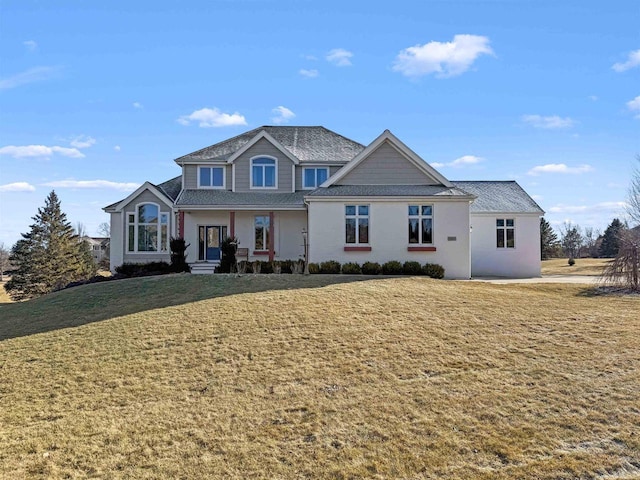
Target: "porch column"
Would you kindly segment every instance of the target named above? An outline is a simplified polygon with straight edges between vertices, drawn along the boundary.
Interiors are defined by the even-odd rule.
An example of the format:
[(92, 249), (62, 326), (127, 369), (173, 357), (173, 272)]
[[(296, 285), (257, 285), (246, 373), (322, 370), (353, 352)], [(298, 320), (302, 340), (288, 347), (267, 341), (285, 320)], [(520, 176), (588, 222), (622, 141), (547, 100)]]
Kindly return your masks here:
[(184, 212), (179, 210), (178, 215), (178, 238), (183, 238), (184, 240)]
[(236, 237), (235, 236), (235, 211), (230, 211), (229, 214), (229, 236), (232, 238)]
[(269, 242), (268, 246), (269, 254), (269, 261), (273, 263), (274, 257), (274, 212), (272, 211), (270, 212), (269, 213)]

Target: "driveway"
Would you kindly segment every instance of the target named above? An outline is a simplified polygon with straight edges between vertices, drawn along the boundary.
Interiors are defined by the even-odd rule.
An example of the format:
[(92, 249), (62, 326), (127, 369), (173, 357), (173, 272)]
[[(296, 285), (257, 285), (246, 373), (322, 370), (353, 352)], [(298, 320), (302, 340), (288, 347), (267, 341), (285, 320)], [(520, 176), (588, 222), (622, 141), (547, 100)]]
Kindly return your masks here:
[(474, 277), (470, 280), (500, 284), (525, 283), (563, 283), (586, 284), (597, 284), (600, 277), (596, 276), (580, 275), (546, 275), (541, 277), (512, 279), (508, 278), (492, 277)]

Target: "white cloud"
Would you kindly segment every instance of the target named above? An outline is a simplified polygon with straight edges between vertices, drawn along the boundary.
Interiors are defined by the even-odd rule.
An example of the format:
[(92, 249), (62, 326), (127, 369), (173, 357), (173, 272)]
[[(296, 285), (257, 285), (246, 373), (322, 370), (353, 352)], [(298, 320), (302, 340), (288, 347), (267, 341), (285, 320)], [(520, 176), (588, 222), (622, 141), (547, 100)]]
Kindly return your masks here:
[(302, 54), (302, 58), (307, 59), (305, 60), (316, 61), (317, 59), (317, 57), (313, 55), (308, 54), (304, 54), (303, 56)]
[(28, 41), (24, 41), (23, 44), (28, 50), (32, 52), (36, 50), (38, 45), (34, 40), (26, 40)]
[(625, 202), (603, 202), (593, 205), (571, 205), (559, 204), (548, 209), (549, 213), (567, 213), (571, 214), (582, 213), (586, 213), (596, 211), (602, 213), (602, 211), (615, 212), (624, 210), (627, 205)]
[(273, 123), (277, 124), (281, 124), (286, 123), (290, 120), (296, 116), (294, 112), (287, 108), (283, 106), (278, 106), (271, 111), (276, 115), (271, 119)]
[(64, 180), (60, 181), (55, 181), (42, 184), (46, 186), (58, 188), (92, 189), (112, 189), (124, 191), (132, 191), (141, 186), (137, 183), (125, 182), (127, 183), (119, 182), (115, 182), (104, 180)]
[(596, 102), (594, 101), (598, 101), (599, 97), (595, 95), (592, 95), (588, 96), (588, 100), (589, 98), (590, 100)]
[(575, 121), (568, 117), (563, 118), (556, 115), (551, 116), (531, 115), (522, 115), (522, 121), (536, 128), (549, 129), (554, 129), (569, 128), (573, 126)]
[(345, 49), (340, 48), (336, 48), (328, 52), (325, 58), (329, 62), (335, 65), (340, 67), (347, 66), (351, 66), (352, 64), (350, 59), (353, 57), (353, 53)]
[(115, 151), (121, 151), (121, 147), (119, 145), (115, 145), (114, 148)]
[(461, 34), (454, 36), (453, 41), (449, 42), (441, 42), (433, 41), (425, 44), (406, 48), (397, 55), (392, 69), (408, 77), (418, 77), (431, 74), (435, 74), (438, 78), (445, 78), (459, 75), (468, 70), (476, 59), (481, 55), (495, 55), (490, 46), (488, 37), (475, 35)]
[(465, 166), (474, 165), (484, 161), (484, 158), (472, 155), (466, 155), (456, 159), (451, 162), (447, 163), (443, 163), (435, 162), (430, 164), (435, 168), (449, 167), (460, 168)]
[(528, 175), (532, 175), (535, 176), (544, 173), (574, 174), (580, 174), (590, 172), (594, 170), (591, 166), (586, 164), (580, 165), (576, 167), (570, 167), (565, 164), (546, 164), (544, 165), (536, 166), (530, 170), (529, 169)]
[(95, 139), (89, 136), (83, 135), (79, 135), (81, 136), (76, 137), (70, 141), (70, 145), (78, 149), (86, 148), (90, 147), (96, 143)]
[(184, 115), (178, 118), (178, 123), (185, 125), (189, 125), (193, 122), (199, 122), (199, 126), (204, 128), (233, 126), (238, 125), (247, 125), (247, 123), (244, 116), (236, 112), (231, 114), (220, 112), (220, 110), (216, 108), (204, 108), (195, 111), (189, 115)]
[(45, 66), (41, 67), (35, 67), (25, 71), (6, 78), (0, 79), (0, 90), (10, 89), (18, 87), (23, 85), (40, 81), (50, 78), (58, 72), (59, 68), (58, 67)]
[(640, 96), (637, 96), (632, 100), (626, 103), (627, 106), (629, 110), (635, 113), (636, 112), (635, 118), (636, 118), (640, 119)]
[(0, 185), (0, 192), (15, 192), (34, 191), (35, 187), (26, 182), (14, 182), (16, 183), (11, 183), (3, 185)]
[(640, 49), (638, 49), (629, 53), (627, 61), (623, 63), (615, 63), (612, 67), (613, 70), (620, 73), (635, 67), (640, 66)]
[(298, 73), (303, 76), (309, 78), (314, 78), (318, 76), (319, 74), (318, 70), (312, 69), (300, 69)]
[(10, 146), (0, 147), (0, 155), (8, 155), (17, 158), (46, 157), (50, 157), (55, 153), (56, 153), (62, 156), (73, 158), (83, 158), (86, 156), (76, 148), (69, 148), (57, 146), (34, 145), (18, 146), (8, 145)]
[(135, 102), (131, 105), (136, 109), (142, 109), (145, 107), (139, 102)]

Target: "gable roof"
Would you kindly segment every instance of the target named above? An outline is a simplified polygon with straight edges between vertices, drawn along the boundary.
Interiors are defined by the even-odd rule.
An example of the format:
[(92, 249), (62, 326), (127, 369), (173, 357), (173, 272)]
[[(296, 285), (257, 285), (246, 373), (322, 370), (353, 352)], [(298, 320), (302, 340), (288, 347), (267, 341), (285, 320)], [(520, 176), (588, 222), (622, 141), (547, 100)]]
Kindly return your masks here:
[(362, 144), (358, 143), (321, 126), (263, 126), (252, 130), (202, 149), (175, 159), (176, 163), (211, 161), (226, 161), (263, 131), (291, 154), (301, 162), (340, 163), (346, 163), (352, 159), (365, 148)]
[(295, 164), (299, 164), (299, 160), (290, 152), (269, 134), (264, 130), (262, 130), (248, 142), (243, 145), (240, 149), (235, 152), (227, 159), (227, 163), (232, 163), (239, 157), (262, 139), (264, 139), (271, 144), (288, 158)]
[(470, 213), (529, 213), (542, 215), (544, 212), (540, 206), (527, 194), (517, 182), (513, 181), (452, 181), (451, 183), (456, 187), (472, 194), (477, 197), (470, 207)]
[(345, 177), (367, 158), (370, 154), (377, 150), (381, 145), (387, 142), (399, 152), (426, 176), (434, 179), (442, 185), (452, 188), (452, 184), (442, 175), (426, 162), (388, 130), (386, 130), (374, 140), (374, 141), (363, 150), (344, 167), (333, 176), (328, 179), (322, 186), (325, 187), (331, 186)]
[(139, 187), (132, 193), (125, 198), (103, 208), (104, 212), (114, 212), (119, 210), (145, 190), (149, 190), (159, 198), (165, 201), (168, 206), (172, 207), (182, 188), (182, 177), (178, 176), (157, 185), (155, 185), (147, 181)]

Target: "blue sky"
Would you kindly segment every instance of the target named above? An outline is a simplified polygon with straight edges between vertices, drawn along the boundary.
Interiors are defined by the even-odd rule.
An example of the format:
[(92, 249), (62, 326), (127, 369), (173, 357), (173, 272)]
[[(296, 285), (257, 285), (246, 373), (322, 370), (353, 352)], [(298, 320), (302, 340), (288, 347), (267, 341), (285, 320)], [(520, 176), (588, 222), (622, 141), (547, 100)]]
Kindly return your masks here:
[(90, 235), (108, 218), (101, 208), (124, 197), (147, 179), (156, 184), (180, 174), (172, 159), (264, 124), (322, 125), (366, 145), (387, 128), (451, 180), (517, 180), (547, 212), (546, 218), (556, 227), (568, 220), (583, 226), (604, 229), (615, 216), (622, 216), (626, 191), (640, 145), (640, 3), (633, 1), (556, 1), (538, 0), (361, 2), (260, 0), (122, 2), (4, 0), (0, 9), (0, 241), (9, 247), (25, 232), (48, 193), (55, 188), (71, 223), (82, 222)]

